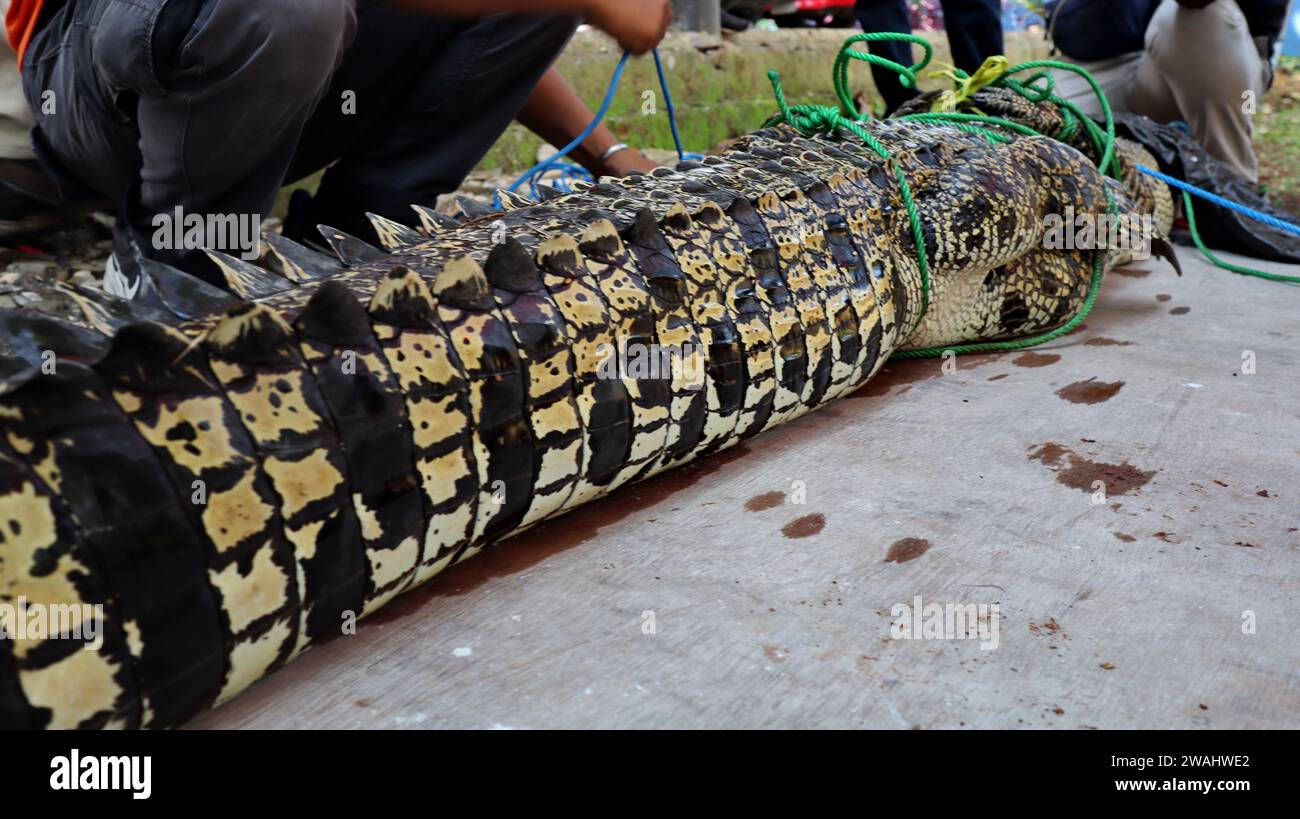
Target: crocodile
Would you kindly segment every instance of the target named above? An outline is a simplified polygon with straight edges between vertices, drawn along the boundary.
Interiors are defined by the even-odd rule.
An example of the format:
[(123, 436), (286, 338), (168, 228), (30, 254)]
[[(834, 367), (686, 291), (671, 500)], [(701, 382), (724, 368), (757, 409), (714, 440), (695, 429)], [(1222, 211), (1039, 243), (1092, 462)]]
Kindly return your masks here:
[[(0, 728), (170, 728), (218, 704), (461, 560), (622, 486), (730, 447), (853, 392), (898, 351), (1025, 336), (1067, 323), (1085, 300), (1098, 251), (1107, 269), (1127, 260), (1126, 251), (1045, 248), (1041, 226), (1051, 213), (1103, 214), (1111, 200), (1121, 211), (1159, 215), (1158, 233), (1168, 232), (1169, 190), (1136, 173), (1108, 179), (1081, 150), (1047, 137), (1019, 136), (1001, 144), (943, 125), (890, 120), (863, 124), (891, 153), (883, 160), (847, 131), (806, 137), (783, 125), (752, 132), (722, 153), (623, 179), (605, 178), (535, 202), (502, 193), (500, 211), (462, 200), (454, 216), (417, 206), (411, 226), (371, 216), (381, 248), (325, 226), (319, 249), (268, 234), (263, 265), (213, 253), (229, 284), (224, 290), (140, 257), (148, 276), (132, 302), (81, 286), (72, 291), (86, 317), (78, 325), (15, 310), (0, 315), (0, 335), (11, 349), (0, 365), (0, 624)], [(929, 271), (925, 276), (898, 178), (909, 182)], [(666, 352), (664, 368), (637, 368), (634, 350)], [(40, 611), (48, 628), (20, 630), (18, 621)]]

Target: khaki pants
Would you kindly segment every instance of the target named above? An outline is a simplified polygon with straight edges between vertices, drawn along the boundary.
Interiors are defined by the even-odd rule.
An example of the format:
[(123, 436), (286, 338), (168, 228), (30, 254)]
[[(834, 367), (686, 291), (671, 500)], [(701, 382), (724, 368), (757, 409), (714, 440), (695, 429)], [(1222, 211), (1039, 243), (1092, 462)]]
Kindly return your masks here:
[[(33, 123), (33, 118), (24, 95), (16, 62), (16, 56), (6, 43), (0, 41), (0, 159), (29, 160), (34, 156), (29, 144), (28, 135)], [(7, 5), (0, 1), (0, 7)]]
[[(1145, 50), (1094, 63), (1073, 61), (1089, 71), (1105, 92), (1113, 110), (1140, 113), (1162, 123), (1181, 120), (1189, 124), (1193, 138), (1238, 175), (1253, 183), (1258, 181), (1258, 161), (1253, 146), (1253, 114), (1269, 84), (1272, 72), (1268, 58), (1261, 53), (1266, 47), (1252, 39), (1246, 21), (1235, 0), (1217, 0), (1203, 9), (1184, 9), (1173, 0), (1163, 0), (1146, 32)], [(1099, 118), (1101, 108), (1087, 81), (1073, 72), (1055, 71), (1058, 94), (1079, 105), (1085, 113)]]

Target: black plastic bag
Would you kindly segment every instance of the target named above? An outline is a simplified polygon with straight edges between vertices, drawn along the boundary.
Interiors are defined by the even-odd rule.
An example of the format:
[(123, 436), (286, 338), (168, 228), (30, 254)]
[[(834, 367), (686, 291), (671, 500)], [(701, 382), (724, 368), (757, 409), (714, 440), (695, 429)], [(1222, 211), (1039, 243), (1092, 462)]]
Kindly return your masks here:
[[(1157, 158), (1162, 172), (1219, 196), (1294, 224), (1300, 223), (1296, 216), (1273, 206), (1247, 181), (1237, 176), (1178, 127), (1159, 124), (1146, 117), (1130, 113), (1118, 113), (1115, 117), (1117, 135), (1131, 139), (1141, 144)], [(1197, 226), (1205, 245), (1262, 259), (1288, 263), (1300, 263), (1300, 237), (1197, 197), (1193, 196)], [(1175, 189), (1175, 201), (1181, 201), (1181, 192)]]

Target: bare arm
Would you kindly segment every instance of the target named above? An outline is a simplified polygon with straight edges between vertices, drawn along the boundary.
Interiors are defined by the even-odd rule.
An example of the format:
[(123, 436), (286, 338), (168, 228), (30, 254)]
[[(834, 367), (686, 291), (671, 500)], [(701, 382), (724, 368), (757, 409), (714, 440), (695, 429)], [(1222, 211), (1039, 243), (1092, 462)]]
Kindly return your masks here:
[(451, 16), (478, 17), (501, 13), (532, 14), (580, 14), (590, 24), (612, 36), (620, 45), (638, 55), (650, 51), (661, 41), (671, 19), (670, 0), (387, 0), (393, 5), (413, 11)]
[[(550, 143), (559, 147), (567, 144), (589, 124), (595, 115), (577, 95), (557, 70), (552, 68), (543, 76), (517, 118), (521, 123)], [(623, 176), (634, 170), (647, 171), (657, 166), (638, 151), (630, 148), (615, 153), (606, 160), (602, 158), (607, 150), (617, 144), (616, 137), (602, 124), (572, 152), (571, 157), (595, 175)]]

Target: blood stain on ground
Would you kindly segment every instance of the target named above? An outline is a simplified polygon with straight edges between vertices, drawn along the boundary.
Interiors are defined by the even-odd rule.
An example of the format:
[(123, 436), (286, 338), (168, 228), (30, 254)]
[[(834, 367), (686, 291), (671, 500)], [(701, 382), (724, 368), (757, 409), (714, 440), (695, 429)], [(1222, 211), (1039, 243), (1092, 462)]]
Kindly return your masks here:
[(1126, 462), (1117, 464), (1092, 461), (1059, 444), (1049, 442), (1030, 449), (1029, 459), (1039, 461), (1056, 472), (1056, 480), (1064, 485), (1089, 493), (1096, 491), (1094, 482), (1101, 481), (1107, 496), (1119, 496), (1136, 492), (1147, 484), (1157, 474), (1158, 470), (1141, 470)]
[(1058, 354), (1046, 353), (1025, 352), (1011, 361), (1014, 365), (1027, 368), (1037, 368), (1051, 365), (1059, 361), (1062, 357)]
[(1057, 396), (1072, 403), (1091, 405), (1107, 401), (1120, 391), (1126, 382), (1099, 382), (1095, 377), (1082, 381), (1073, 383), (1057, 391)]
[(825, 528), (825, 516), (819, 513), (815, 513), (797, 518), (782, 527), (781, 532), (787, 538), (796, 539), (809, 537), (819, 533)]
[(1190, 312), (1191, 307), (1185, 306), (1180, 306), (1172, 309), (1168, 312), (1172, 315), (1184, 315)]
[(1150, 275), (1152, 271), (1148, 268), (1126, 267), (1121, 267), (1111, 271), (1115, 274), (1130, 278), (1144, 278)]
[(1101, 347), (1108, 346), (1131, 346), (1133, 342), (1117, 340), (1105, 337), (1093, 337), (1084, 342), (1085, 346)]
[[(894, 394), (900, 394), (910, 388), (911, 384), (944, 376), (943, 362), (936, 360), (911, 360), (890, 363), (866, 384), (846, 397), (856, 399), (862, 399), (880, 397), (890, 394), (895, 387), (901, 387)], [(958, 373), (995, 361), (1002, 356), (994, 354), (976, 354), (958, 357), (955, 361)]]
[(783, 504), (785, 500), (785, 493), (778, 491), (773, 491), (754, 496), (747, 501), (744, 506), (747, 511), (754, 512), (758, 512), (775, 508)]
[(917, 538), (903, 538), (893, 543), (890, 547), (885, 558), (884, 562), (905, 563), (920, 557), (928, 551), (933, 546), (928, 540)]
[(481, 555), (451, 567), (424, 585), (401, 596), (366, 620), (367, 624), (391, 623), (409, 616), (434, 599), (464, 595), (473, 591), (493, 579), (518, 574), (548, 558), (588, 542), (604, 529), (689, 489), (704, 478), (717, 472), (748, 454), (750, 449), (743, 444), (641, 482), (616, 495), (595, 501), (557, 520), (542, 522), (505, 544), (488, 546)]

